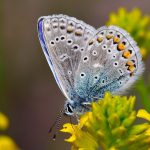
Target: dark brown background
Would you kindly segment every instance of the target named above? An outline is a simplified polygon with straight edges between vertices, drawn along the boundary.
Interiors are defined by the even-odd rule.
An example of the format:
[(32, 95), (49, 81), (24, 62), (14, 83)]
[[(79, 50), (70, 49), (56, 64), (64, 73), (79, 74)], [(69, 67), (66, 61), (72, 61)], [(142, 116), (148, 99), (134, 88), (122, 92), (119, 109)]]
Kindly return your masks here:
[(61, 132), (59, 135), (56, 142), (50, 142), (48, 132), (49, 126), (53, 123), (60, 108), (62, 109), (65, 98), (57, 86), (41, 49), (38, 38), (36, 29), (37, 25), (37, 20), (41, 15), (61, 14), (59, 13), (70, 15), (82, 20), (96, 27), (99, 27), (105, 24), (108, 19), (108, 15), (113, 11), (117, 11), (119, 7), (124, 7), (130, 10), (135, 7), (139, 7), (145, 15), (150, 13), (150, 0), (23, 0), (0, 0), (0, 7), (1, 18), (0, 25), (1, 47), (0, 51), (2, 51), (5, 68), (4, 80), (3, 97), (0, 108), (8, 115), (11, 121), (11, 125), (8, 133), (12, 136), (21, 148), (23, 150), (65, 150), (70, 149), (68, 144), (63, 141), (64, 137)]

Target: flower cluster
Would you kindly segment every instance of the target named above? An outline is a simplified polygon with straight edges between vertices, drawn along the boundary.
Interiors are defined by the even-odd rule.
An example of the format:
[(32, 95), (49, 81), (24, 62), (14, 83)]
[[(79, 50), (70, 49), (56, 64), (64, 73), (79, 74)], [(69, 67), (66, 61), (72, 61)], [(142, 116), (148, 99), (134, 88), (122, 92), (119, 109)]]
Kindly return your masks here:
[[(19, 150), (18, 146), (16, 144), (13, 140), (13, 139), (6, 135), (4, 135), (0, 134), (0, 150)], [(9, 125), (9, 121), (7, 117), (2, 113), (0, 111), (0, 130), (4, 130), (3, 131), (7, 129)]]
[(136, 8), (131, 11), (132, 12), (127, 12), (125, 8), (120, 8), (118, 11), (118, 13), (111, 13), (109, 19), (107, 23), (107, 25), (116, 25), (121, 27), (128, 31), (132, 36), (138, 44), (140, 46), (141, 52), (141, 53), (144, 59), (150, 52), (150, 43), (149, 45), (150, 37), (150, 16), (142, 16), (140, 9)]
[[(100, 149), (105, 150), (138, 150), (136, 149), (145, 150), (150, 150), (150, 115), (144, 110), (139, 110), (137, 113), (134, 109), (135, 97), (130, 97), (112, 96), (107, 92), (103, 100), (98, 100), (97, 102), (93, 102), (92, 105), (91, 111), (86, 113), (80, 117), (79, 124), (75, 125), (68, 123), (63, 126), (62, 132), (66, 132), (71, 134), (70, 138), (66, 139), (66, 141), (72, 143), (72, 150), (96, 150)], [(141, 118), (145, 119), (144, 123), (138, 124), (134, 123)]]

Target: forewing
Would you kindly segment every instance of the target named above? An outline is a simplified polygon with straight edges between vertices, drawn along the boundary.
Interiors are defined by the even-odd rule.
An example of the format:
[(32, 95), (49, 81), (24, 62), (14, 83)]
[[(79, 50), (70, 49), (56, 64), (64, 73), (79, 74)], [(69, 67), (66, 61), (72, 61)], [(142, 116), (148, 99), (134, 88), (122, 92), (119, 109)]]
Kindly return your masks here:
[(105, 91), (109, 91), (114, 94), (120, 94), (130, 87), (137, 78), (142, 72), (144, 68), (142, 62), (140, 53), (136, 43), (130, 36), (127, 32), (120, 28), (115, 26), (104, 27), (105, 26), (100, 28), (88, 44), (87, 49), (82, 56), (78, 69), (75, 76), (75, 89), (78, 94), (82, 97), (86, 97), (88, 101), (99, 98), (103, 98)]
[(57, 82), (57, 83), (64, 94), (69, 100), (71, 97), (72, 92), (74, 89), (74, 77), (78, 67), (81, 58), (81, 54), (85, 51), (85, 48), (88, 43), (90, 38), (94, 35), (95, 31), (96, 30), (92, 27), (81, 21), (71, 17), (63, 15), (55, 15), (51, 16), (41, 17), (38, 22), (38, 30), (40, 42), (49, 65)]

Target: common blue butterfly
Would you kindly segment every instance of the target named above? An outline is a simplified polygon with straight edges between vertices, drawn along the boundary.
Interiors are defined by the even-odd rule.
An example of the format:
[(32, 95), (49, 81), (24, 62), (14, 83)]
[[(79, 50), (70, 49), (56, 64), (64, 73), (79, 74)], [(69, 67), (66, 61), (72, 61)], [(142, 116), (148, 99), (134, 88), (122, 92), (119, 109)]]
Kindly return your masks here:
[(65, 114), (70, 115), (79, 115), (89, 110), (89, 105), (91, 102), (103, 97), (105, 92), (108, 91), (114, 94), (120, 94), (127, 90), (136, 80), (138, 76), (142, 73), (144, 67), (142, 61), (138, 46), (134, 40), (130, 36), (127, 32), (120, 28), (116, 26), (105, 26), (101, 27), (97, 30), (91, 26), (75, 18), (64, 15), (54, 15), (50, 16), (46, 16), (39, 18), (38, 23), (38, 29), (39, 39), (44, 53), (46, 58), (55, 78), (57, 83), (61, 90), (64, 94), (67, 99), (64, 106), (64, 110)]

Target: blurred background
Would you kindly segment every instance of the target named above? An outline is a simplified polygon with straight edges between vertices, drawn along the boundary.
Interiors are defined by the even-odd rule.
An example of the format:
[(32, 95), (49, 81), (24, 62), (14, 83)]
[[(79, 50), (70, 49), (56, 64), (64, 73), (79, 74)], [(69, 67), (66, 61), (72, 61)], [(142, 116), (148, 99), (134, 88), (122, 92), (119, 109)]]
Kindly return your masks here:
[[(144, 77), (148, 84), (150, 70), (149, 67), (150, 63), (149, 56), (150, 46), (149, 21), (145, 20), (141, 26), (138, 26), (145, 15), (147, 19), (150, 14), (150, 0), (117, 0), (113, 1), (107, 0), (27, 0), (23, 1), (19, 0), (0, 0), (0, 112), (4, 113), (8, 117), (9, 121), (6, 121), (9, 126), (8, 130), (1, 130), (0, 135), (9, 135), (21, 150), (46, 150), (59, 149), (63, 150), (70, 149), (70, 145), (63, 141), (65, 136), (59, 133), (56, 142), (51, 141), (48, 132), (50, 125), (55, 121), (57, 113), (63, 106), (65, 98), (59, 89), (54, 79), (43, 53), (38, 39), (37, 30), (37, 21), (39, 17), (45, 15), (58, 14), (62, 13), (83, 20), (87, 23), (97, 28), (106, 24), (117, 24), (123, 27), (133, 34), (140, 45), (146, 66), (146, 71)], [(132, 94), (136, 94), (137, 91), (142, 91), (140, 96), (144, 95), (146, 100), (148, 101), (150, 89), (149, 84), (146, 85), (142, 79), (137, 86), (136, 90), (132, 91)], [(133, 10), (133, 15), (130, 19), (116, 20), (120, 17), (119, 13), (125, 14), (127, 19), (129, 14)], [(143, 107), (146, 102), (142, 102), (138, 101), (140, 106)], [(69, 122), (69, 118), (65, 118), (63, 122)], [(140, 13), (140, 15), (135, 23), (134, 21)], [(139, 8), (134, 12), (134, 8)], [(148, 110), (150, 107), (146, 104)], [(134, 24), (130, 24), (133, 20)]]

